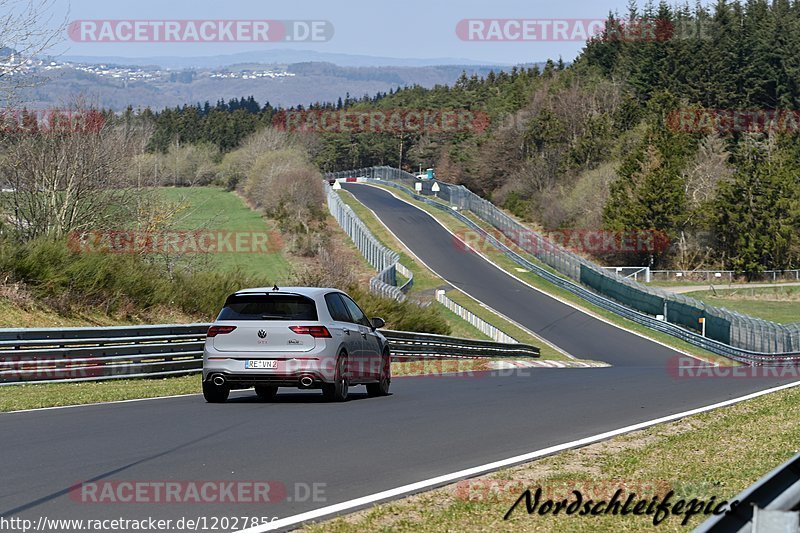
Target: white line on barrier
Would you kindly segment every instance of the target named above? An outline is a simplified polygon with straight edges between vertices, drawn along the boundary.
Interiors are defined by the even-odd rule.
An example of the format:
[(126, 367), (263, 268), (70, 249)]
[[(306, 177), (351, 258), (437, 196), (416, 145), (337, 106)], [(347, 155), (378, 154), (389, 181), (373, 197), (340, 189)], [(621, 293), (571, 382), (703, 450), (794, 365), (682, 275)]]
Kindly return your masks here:
[[(706, 363), (713, 364), (713, 362), (707, 360), (700, 356), (689, 353), (682, 349), (675, 347), (613, 322), (592, 311), (567, 300), (561, 298), (534, 286), (504, 269), (478, 250), (472, 247), (457, 236), (439, 220), (437, 218), (418, 206), (398, 196), (391, 191), (381, 188), (399, 200), (425, 213), (429, 216), (455, 238), (459, 239), (463, 244), (497, 269), (523, 284), (536, 291), (603, 322), (622, 330), (663, 346), (669, 349), (695, 359)], [(473, 297), (465, 292), (468, 296)]]
[(525, 454), (424, 480), (303, 513), (275, 521), (271, 523), (242, 530), (237, 533), (259, 533), (289, 528), (302, 523), (357, 509), (379, 502), (418, 492), (519, 464), (528, 462), (571, 449), (585, 446), (624, 434), (724, 407), (776, 392), (800, 386), (800, 382), (795, 382), (711, 405), (647, 421), (577, 440), (535, 451)]

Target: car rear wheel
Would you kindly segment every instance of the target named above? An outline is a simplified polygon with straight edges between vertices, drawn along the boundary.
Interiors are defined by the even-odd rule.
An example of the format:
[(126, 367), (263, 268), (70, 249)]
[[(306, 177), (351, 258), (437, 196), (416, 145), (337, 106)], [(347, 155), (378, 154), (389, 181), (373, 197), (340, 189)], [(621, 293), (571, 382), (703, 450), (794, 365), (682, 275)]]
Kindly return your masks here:
[(368, 396), (373, 397), (384, 396), (388, 395), (391, 381), (391, 361), (389, 352), (383, 352), (380, 377), (378, 383), (371, 383), (366, 385)]
[(326, 401), (339, 402), (346, 401), (348, 396), (349, 382), (347, 375), (347, 356), (345, 352), (338, 356), (334, 382), (331, 384), (326, 383), (322, 385), (323, 396)]
[(265, 400), (271, 400), (275, 398), (277, 393), (278, 387), (269, 385), (257, 385), (254, 387), (257, 395), (260, 399)]
[(231, 389), (227, 385), (218, 386), (209, 381), (204, 381), (202, 385), (204, 398), (209, 403), (222, 403), (227, 400)]

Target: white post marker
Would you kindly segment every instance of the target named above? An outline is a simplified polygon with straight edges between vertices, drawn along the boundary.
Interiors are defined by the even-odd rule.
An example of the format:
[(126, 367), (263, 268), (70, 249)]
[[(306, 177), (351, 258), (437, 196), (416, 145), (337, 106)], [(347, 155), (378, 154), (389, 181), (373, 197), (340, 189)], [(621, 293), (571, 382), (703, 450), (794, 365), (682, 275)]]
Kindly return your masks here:
[(417, 192), (421, 192), (423, 186), (421, 182), (416, 182), (415, 185), (415, 189)]
[(341, 184), (338, 180), (334, 182), (333, 187), (332, 185), (333, 190), (341, 190), (342, 188)]
[(704, 318), (700, 318), (699, 321), (702, 325), (702, 336), (705, 337), (706, 337), (706, 319)]
[(434, 195), (438, 197), (438, 193), (441, 190), (439, 184), (436, 182), (434, 182), (432, 186), (432, 190), (434, 193)]

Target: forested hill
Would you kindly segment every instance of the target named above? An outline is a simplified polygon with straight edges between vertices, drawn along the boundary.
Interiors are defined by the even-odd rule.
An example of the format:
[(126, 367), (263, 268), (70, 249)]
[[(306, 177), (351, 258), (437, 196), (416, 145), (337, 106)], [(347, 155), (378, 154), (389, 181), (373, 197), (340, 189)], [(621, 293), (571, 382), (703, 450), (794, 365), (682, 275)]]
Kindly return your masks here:
[[(435, 166), (439, 178), (462, 183), (543, 228), (640, 229), (664, 231), (673, 244), (664, 254), (605, 258), (609, 261), (684, 268), (723, 267), (753, 273), (766, 269), (800, 268), (800, 53), (800, 2), (759, 0), (721, 1), (709, 7), (672, 6), (663, 3), (610, 16), (606, 34), (590, 41), (572, 64), (552, 60), (542, 68), (525, 68), (461, 78), (453, 86), (411, 87), (359, 99), (351, 98), (289, 111), (328, 110), (418, 110), (467, 109), (489, 116), (489, 126), (449, 132), (319, 133), (312, 144), (318, 165), (328, 170), (383, 164), (414, 170)], [(275, 110), (260, 111), (262, 123), (274, 122)], [(182, 135), (173, 125), (164, 140)]]

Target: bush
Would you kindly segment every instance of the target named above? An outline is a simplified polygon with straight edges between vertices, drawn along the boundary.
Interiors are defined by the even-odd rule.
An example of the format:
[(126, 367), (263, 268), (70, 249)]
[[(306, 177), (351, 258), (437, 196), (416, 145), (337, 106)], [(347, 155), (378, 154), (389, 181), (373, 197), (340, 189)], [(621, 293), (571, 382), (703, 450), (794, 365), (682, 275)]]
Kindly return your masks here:
[(411, 301), (399, 302), (392, 299), (380, 297), (359, 288), (351, 288), (348, 292), (370, 318), (375, 317), (383, 318), (386, 322), (386, 329), (423, 333), (446, 335), (451, 334), (451, 328), (435, 306), (424, 307)]
[[(120, 313), (127, 315), (168, 307), (196, 317), (200, 320), (213, 320), (228, 295), (242, 288), (272, 285), (269, 281), (244, 274), (240, 271), (180, 273), (170, 277), (163, 266), (149, 263), (136, 255), (73, 251), (64, 240), (38, 239), (25, 244), (0, 242), (0, 270), (6, 273), (7, 282), (23, 282), (34, 298), (41, 300), (65, 314), (99, 308), (107, 314)], [(352, 271), (342, 262), (331, 256), (330, 261), (336, 271), (347, 274), (333, 279), (317, 268), (305, 271), (294, 279), (302, 285), (317, 286), (348, 286), (347, 291), (370, 317), (381, 317), (386, 321), (388, 329), (447, 335), (452, 330), (435, 306), (425, 307), (410, 301), (402, 303), (375, 295), (353, 285)]]
[(146, 262), (135, 254), (87, 253), (70, 250), (64, 240), (39, 239), (23, 245), (4, 242), (0, 248), (0, 268), (16, 281), (23, 282), (35, 297), (66, 313), (89, 308), (101, 308), (106, 313), (146, 311), (162, 306), (167, 306), (207, 320), (213, 319), (227, 296), (243, 287), (263, 285), (265, 281), (249, 277), (238, 271), (218, 272), (179, 273), (171, 278), (164, 267)]
[(179, 275), (172, 287), (172, 299), (169, 303), (179, 308), (185, 313), (205, 316), (210, 320), (216, 317), (227, 297), (231, 294), (244, 288), (266, 286), (272, 283), (265, 280), (248, 276), (239, 271), (232, 271), (228, 272), (199, 272), (189, 275)]
[(375, 295), (360, 287), (354, 272), (358, 271), (358, 265), (350, 256), (323, 248), (319, 252), (318, 261), (294, 273), (292, 283), (298, 286), (312, 286), (338, 288), (350, 294), (369, 317), (380, 317), (386, 321), (388, 329), (403, 331), (448, 335), (451, 331), (449, 324), (434, 306), (424, 307), (416, 303), (408, 301), (402, 303)]

